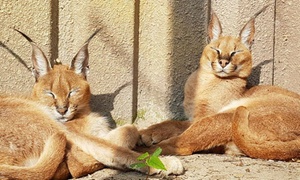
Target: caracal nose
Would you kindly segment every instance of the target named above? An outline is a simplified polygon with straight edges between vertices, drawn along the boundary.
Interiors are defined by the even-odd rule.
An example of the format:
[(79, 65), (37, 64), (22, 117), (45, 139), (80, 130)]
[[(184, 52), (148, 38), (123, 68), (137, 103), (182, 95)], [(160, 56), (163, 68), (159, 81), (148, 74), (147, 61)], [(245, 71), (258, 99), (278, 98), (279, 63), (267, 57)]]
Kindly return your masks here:
[(229, 61), (225, 59), (221, 59), (220, 61), (219, 59), (219, 63), (221, 66), (223, 68), (229, 64)]
[(62, 106), (64, 107), (57, 107), (56, 109), (59, 114), (64, 115), (65, 115), (68, 110), (68, 107), (66, 106)]

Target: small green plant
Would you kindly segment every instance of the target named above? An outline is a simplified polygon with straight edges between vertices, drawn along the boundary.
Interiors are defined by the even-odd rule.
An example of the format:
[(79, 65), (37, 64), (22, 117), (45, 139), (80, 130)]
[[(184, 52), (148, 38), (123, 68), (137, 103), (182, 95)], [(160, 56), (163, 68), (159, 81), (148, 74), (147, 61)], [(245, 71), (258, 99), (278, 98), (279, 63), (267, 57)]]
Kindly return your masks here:
[(161, 154), (162, 150), (161, 148), (157, 148), (153, 154), (151, 155), (147, 152), (141, 155), (137, 158), (138, 162), (139, 160), (140, 162), (132, 164), (131, 167), (131, 168), (136, 169), (147, 167), (148, 167), (148, 173), (146, 178), (147, 180), (150, 172), (150, 167), (157, 169), (163, 170), (167, 170), (166, 169), (164, 165), (158, 156)]
[(115, 121), (118, 126), (121, 126), (126, 124), (129, 120), (121, 119), (116, 119)]
[(146, 109), (145, 111), (145, 109), (141, 109), (137, 111), (137, 115), (136, 120), (142, 119), (140, 120), (145, 120)]

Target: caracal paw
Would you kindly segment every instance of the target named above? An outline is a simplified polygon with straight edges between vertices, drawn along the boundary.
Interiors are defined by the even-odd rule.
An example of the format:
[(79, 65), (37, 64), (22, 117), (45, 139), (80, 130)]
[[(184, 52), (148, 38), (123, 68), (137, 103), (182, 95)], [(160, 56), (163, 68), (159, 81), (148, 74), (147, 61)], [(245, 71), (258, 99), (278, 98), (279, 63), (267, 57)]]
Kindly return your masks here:
[(160, 170), (152, 168), (150, 170), (150, 174), (159, 174), (163, 176), (167, 176), (171, 174), (175, 175), (179, 175), (184, 173), (184, 168), (181, 162), (177, 157), (171, 156), (161, 156), (160, 159), (164, 165), (166, 169), (167, 170)]
[(156, 124), (155, 124), (145, 129), (143, 129), (139, 131), (140, 135), (139, 145), (143, 145), (150, 146), (154, 144), (157, 144), (164, 140), (166, 140), (172, 137), (177, 136), (184, 132), (192, 123), (191, 121), (183, 121), (169, 120)]
[(173, 132), (165, 131), (161, 129), (156, 129), (151, 128), (142, 130), (139, 131), (140, 137), (138, 144), (139, 145), (151, 146), (169, 138), (175, 135)]

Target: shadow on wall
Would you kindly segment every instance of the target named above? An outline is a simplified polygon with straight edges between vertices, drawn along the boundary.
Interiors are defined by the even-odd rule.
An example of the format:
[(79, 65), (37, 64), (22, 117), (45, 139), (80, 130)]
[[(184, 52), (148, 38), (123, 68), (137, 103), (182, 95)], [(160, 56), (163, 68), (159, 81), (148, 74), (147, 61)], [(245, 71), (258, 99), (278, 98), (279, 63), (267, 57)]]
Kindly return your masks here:
[(11, 49), (7, 46), (1, 41), (0, 42), (0, 47), (4, 48), (6, 50), (17, 59), (19, 63), (20, 63), (29, 71), (31, 71), (31, 69), (22, 58)]
[[(116, 66), (120, 66), (120, 63), (126, 70), (132, 70), (134, 74), (135, 69), (132, 69), (133, 63), (128, 63), (128, 61), (132, 59), (132, 52), (128, 48), (122, 41), (126, 38), (128, 38), (128, 42), (130, 39), (130, 37), (126, 37), (119, 39), (112, 35), (113, 29), (116, 27), (111, 27), (107, 25), (101, 16), (96, 16), (98, 8), (96, 7), (92, 7), (89, 12), (90, 13), (89, 18), (89, 26), (100, 29), (100, 33), (97, 34), (98, 38), (103, 42), (107, 52), (116, 55), (123, 58), (120, 58), (116, 61), (111, 61), (110, 64), (117, 63)], [(104, 94), (92, 95), (91, 99), (91, 103), (92, 111), (100, 113), (105, 116), (109, 119), (113, 126), (115, 126), (115, 122), (111, 114), (114, 109), (114, 101), (115, 97), (119, 94), (121, 90), (128, 86), (132, 86), (133, 90), (137, 89), (137, 83), (133, 83), (136, 81), (135, 77), (130, 77), (134, 81), (125, 83), (129, 79), (122, 79), (118, 78), (119, 81), (124, 81), (125, 84), (120, 87), (112, 93)], [(128, 111), (131, 111), (132, 119), (135, 119), (137, 102), (134, 101), (135, 98), (137, 98), (137, 94), (133, 92), (132, 95), (131, 109), (128, 109)], [(129, 105), (124, 105), (124, 107), (129, 107)]]
[(251, 88), (251, 87), (259, 85), (260, 81), (261, 69), (262, 69), (264, 65), (269, 64), (271, 62), (273, 62), (273, 60), (265, 60), (263, 61), (254, 67), (253, 66), (252, 71), (247, 81), (247, 88)]
[(110, 122), (112, 127), (116, 127), (116, 124), (110, 112), (114, 110), (114, 104), (116, 96), (120, 93), (121, 89), (122, 90), (133, 83), (130, 82), (128, 82), (126, 83), (117, 89), (112, 93), (104, 94), (92, 95), (90, 105), (91, 103), (91, 110), (94, 112), (100, 113), (102, 115), (108, 118), (109, 122)]
[(197, 1), (186, 0), (184, 1), (173, 1), (172, 8), (173, 6), (173, 27), (172, 48), (171, 73), (172, 83), (169, 106), (170, 112), (172, 113), (173, 119), (181, 120), (186, 119), (184, 113), (183, 106), (182, 106), (184, 91), (184, 86), (185, 82), (190, 74), (197, 69), (199, 62), (200, 57), (203, 49), (206, 44), (206, 36), (207, 38), (206, 29), (207, 25), (209, 0)]

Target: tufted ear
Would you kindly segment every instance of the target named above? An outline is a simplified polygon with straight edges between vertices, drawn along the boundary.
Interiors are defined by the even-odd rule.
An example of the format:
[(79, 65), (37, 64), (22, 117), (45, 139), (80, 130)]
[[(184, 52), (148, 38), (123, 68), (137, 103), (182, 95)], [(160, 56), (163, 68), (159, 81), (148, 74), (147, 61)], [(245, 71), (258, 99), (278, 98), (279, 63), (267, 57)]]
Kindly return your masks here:
[(75, 71), (75, 73), (81, 75), (82, 75), (85, 79), (89, 70), (89, 60), (88, 45), (90, 41), (99, 31), (99, 29), (95, 31), (84, 44), (81, 48), (77, 53), (71, 62), (70, 69)]
[(37, 46), (35, 42), (30, 39), (27, 35), (20, 31), (16, 29), (13, 29), (18, 32), (29, 41), (32, 47), (32, 59), (33, 67), (32, 72), (34, 76), (36, 81), (38, 81), (38, 78), (46, 74), (51, 70), (51, 66), (49, 61), (47, 59), (43, 51)]
[(222, 33), (222, 27), (220, 22), (217, 16), (214, 12), (212, 12), (210, 22), (208, 28), (208, 32), (209, 40), (212, 41), (218, 39)]
[(244, 43), (250, 50), (251, 48), (252, 43), (253, 45), (255, 30), (255, 18), (260, 14), (266, 10), (268, 6), (270, 6), (272, 3), (266, 5), (252, 16), (250, 20), (246, 23), (240, 32), (240, 36), (239, 34), (242, 43)]
[(254, 22), (255, 24), (255, 19), (253, 18), (251, 18), (244, 26), (240, 32), (240, 36), (239, 34), (242, 43), (249, 49), (251, 49), (251, 45), (253, 44), (255, 31), (255, 27)]
[(86, 43), (78, 52), (73, 59), (71, 63), (70, 69), (75, 71), (76, 75), (77, 74), (83, 75), (86, 79), (87, 72), (88, 74), (89, 67), (88, 63), (89, 59), (88, 47), (88, 43)]

